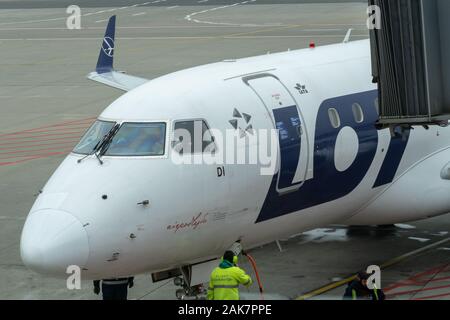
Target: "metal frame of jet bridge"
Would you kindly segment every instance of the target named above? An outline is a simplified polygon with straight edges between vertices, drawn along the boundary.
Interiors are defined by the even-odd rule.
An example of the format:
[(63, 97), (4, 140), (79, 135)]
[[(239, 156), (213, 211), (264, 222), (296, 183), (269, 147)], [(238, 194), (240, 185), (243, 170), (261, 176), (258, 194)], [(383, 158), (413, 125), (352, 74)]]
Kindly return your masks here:
[[(380, 28), (376, 28), (370, 31), (372, 54), (372, 70), (374, 83), (378, 83), (379, 93), (379, 101), (378, 105), (380, 116), (377, 127), (380, 129), (399, 126), (403, 127), (437, 125), (448, 126), (450, 118), (450, 0), (369, 0), (369, 6), (378, 6)], [(377, 13), (373, 11), (369, 15)]]

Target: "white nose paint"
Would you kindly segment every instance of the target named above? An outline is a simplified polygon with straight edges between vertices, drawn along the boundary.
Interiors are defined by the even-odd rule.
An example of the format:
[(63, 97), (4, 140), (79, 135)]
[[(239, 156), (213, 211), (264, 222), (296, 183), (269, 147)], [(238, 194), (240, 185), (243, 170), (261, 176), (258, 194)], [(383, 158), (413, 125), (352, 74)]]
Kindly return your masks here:
[(62, 277), (66, 276), (66, 270), (68, 266), (73, 265), (84, 267), (87, 262), (89, 251), (88, 236), (80, 221), (67, 212), (48, 209), (33, 212), (27, 219), (22, 234), (20, 247), (22, 260), (27, 267), (37, 272), (50, 275), (57, 277)]
[(349, 169), (355, 160), (357, 156), (359, 149), (359, 140), (357, 135), (354, 129), (349, 127), (344, 127), (339, 133), (336, 141), (336, 145), (334, 157), (335, 166), (338, 171), (343, 172)]

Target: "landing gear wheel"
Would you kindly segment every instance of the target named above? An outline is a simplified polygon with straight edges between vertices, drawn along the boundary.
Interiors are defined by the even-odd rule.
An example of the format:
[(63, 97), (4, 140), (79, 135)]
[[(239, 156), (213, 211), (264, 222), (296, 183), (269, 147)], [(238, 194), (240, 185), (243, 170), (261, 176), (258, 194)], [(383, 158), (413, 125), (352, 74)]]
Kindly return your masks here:
[(173, 282), (175, 286), (182, 287), (175, 292), (177, 299), (182, 300), (206, 300), (207, 293), (203, 284), (200, 284), (192, 286), (191, 285), (192, 266), (186, 266), (181, 268), (181, 276), (174, 278)]
[(185, 300), (186, 293), (184, 289), (180, 289), (176, 290), (176, 293), (175, 293), (178, 300)]
[(206, 300), (206, 293), (203, 285), (199, 285), (192, 287), (190, 287), (185, 284), (183, 284), (183, 288), (181, 289), (176, 290), (176, 296), (178, 300)]

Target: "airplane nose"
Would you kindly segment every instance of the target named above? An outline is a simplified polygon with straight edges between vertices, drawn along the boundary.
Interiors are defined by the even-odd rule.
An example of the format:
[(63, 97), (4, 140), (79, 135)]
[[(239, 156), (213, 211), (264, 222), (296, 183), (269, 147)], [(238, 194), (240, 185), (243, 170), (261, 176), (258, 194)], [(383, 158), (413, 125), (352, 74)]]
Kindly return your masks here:
[(68, 266), (76, 265), (82, 268), (86, 265), (89, 254), (89, 246), (87, 234), (81, 222), (72, 215), (64, 211), (52, 210), (40, 210), (30, 214), (26, 221), (22, 234), (20, 247), (22, 260), (27, 267), (39, 273), (62, 277), (67, 276), (66, 271)]

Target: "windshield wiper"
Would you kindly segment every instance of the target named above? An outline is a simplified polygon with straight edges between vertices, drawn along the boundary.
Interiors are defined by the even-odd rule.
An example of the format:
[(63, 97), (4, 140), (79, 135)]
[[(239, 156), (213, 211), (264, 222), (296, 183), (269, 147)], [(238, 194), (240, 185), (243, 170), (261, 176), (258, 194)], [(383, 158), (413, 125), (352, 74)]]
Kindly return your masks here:
[(103, 143), (98, 146), (99, 153), (98, 151), (97, 157), (101, 164), (103, 164), (101, 157), (105, 154), (112, 142), (113, 137), (114, 137), (118, 130), (119, 130), (120, 126), (119, 124), (116, 124), (109, 133), (107, 138), (103, 141)]
[[(80, 159), (76, 162), (80, 163), (86, 158), (90, 156), (95, 155), (101, 165), (103, 165), (103, 161), (100, 158), (97, 152), (102, 149), (104, 145), (108, 142), (112, 140), (112, 138), (115, 134), (121, 125), (117, 124), (108, 132), (108, 133), (104, 135), (102, 139), (94, 146), (91, 152), (81, 159)], [(109, 147), (110, 142), (108, 144)]]

